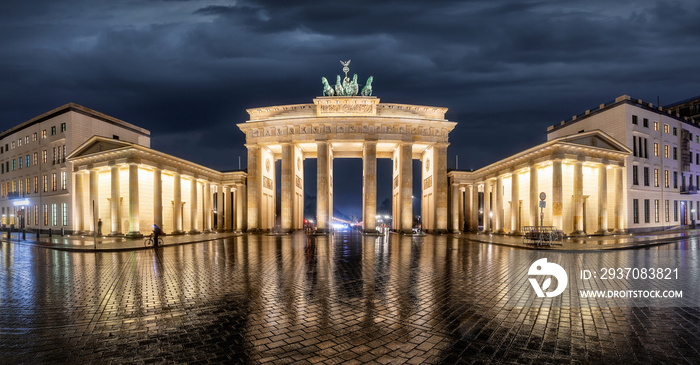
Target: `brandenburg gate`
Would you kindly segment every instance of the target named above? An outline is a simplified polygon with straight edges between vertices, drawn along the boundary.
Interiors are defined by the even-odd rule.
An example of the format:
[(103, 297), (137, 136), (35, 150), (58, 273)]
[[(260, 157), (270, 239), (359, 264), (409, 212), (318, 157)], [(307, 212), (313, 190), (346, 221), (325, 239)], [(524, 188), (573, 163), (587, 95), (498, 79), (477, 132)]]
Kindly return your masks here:
[(347, 75), (349, 61), (343, 63), (346, 78), (338, 77), (334, 88), (323, 77), (324, 96), (313, 99), (313, 103), (247, 109), (251, 120), (237, 125), (245, 134), (248, 154), (247, 197), (247, 230), (270, 230), (275, 226), (276, 192), (275, 160), (281, 160), (280, 217), (282, 231), (303, 229), (304, 211), (304, 175), (303, 160), (315, 157), (317, 165), (317, 192), (316, 221), (318, 232), (329, 231), (333, 209), (333, 159), (338, 158), (363, 158), (363, 221), (365, 232), (376, 232), (377, 189), (377, 158), (391, 158), (393, 163), (392, 229), (410, 234), (413, 223), (413, 182), (412, 159), (418, 159), (422, 162), (421, 213), (423, 231), (442, 232), (448, 230), (448, 207), (447, 156), (448, 136), (456, 124), (445, 119), (446, 108), (414, 105), (380, 103), (380, 99), (371, 95), (371, 76), (361, 91), (355, 74), (351, 81)]

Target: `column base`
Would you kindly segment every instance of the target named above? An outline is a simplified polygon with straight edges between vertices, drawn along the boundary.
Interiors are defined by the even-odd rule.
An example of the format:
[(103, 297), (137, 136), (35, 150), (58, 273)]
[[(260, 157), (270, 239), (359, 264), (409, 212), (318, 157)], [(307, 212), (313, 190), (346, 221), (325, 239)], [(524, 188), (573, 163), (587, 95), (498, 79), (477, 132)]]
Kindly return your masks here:
[(517, 230), (513, 231), (512, 231), (508, 234), (512, 235), (517, 236), (522, 236), (523, 233), (521, 231)]
[(168, 234), (173, 235), (184, 235), (185, 233), (184, 231), (180, 230), (178, 231), (173, 231), (170, 233)]
[(200, 234), (201, 232), (197, 230), (191, 230), (186, 233), (190, 234)]
[(204, 229), (201, 233), (211, 233), (215, 231), (213, 231), (208, 229)]
[(113, 237), (123, 236), (125, 235), (121, 232), (114, 231), (116, 232), (112, 232), (108, 234), (108, 236)]
[(611, 234), (607, 229), (605, 230), (599, 230), (594, 233), (596, 235), (609, 235)]
[(582, 231), (572, 231), (568, 236), (576, 237), (577, 236), (585, 236), (587, 235), (586, 232)]
[(130, 238), (142, 238), (144, 237), (142, 233), (138, 231), (131, 231), (125, 235), (125, 237)]
[(494, 233), (496, 234), (503, 235), (507, 234), (506, 233), (504, 229), (499, 229), (499, 230)]
[(626, 234), (628, 233), (626, 229), (617, 229), (613, 230), (612, 234)]

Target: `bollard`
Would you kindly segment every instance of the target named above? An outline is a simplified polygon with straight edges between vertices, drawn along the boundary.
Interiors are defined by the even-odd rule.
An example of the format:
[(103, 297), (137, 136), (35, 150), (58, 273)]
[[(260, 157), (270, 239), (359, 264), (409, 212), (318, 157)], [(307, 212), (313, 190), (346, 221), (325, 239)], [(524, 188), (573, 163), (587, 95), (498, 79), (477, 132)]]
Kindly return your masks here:
[(35, 232), (36, 233), (36, 237), (37, 241), (39, 240), (40, 236), (40, 229), (37, 228)]
[(49, 238), (53, 237), (52, 236), (52, 230), (53, 229), (49, 228)]
[(62, 238), (65, 234), (65, 228), (63, 227), (61, 227), (60, 235)]
[(25, 240), (26, 240), (26, 231), (24, 228), (22, 231), (22, 239)]

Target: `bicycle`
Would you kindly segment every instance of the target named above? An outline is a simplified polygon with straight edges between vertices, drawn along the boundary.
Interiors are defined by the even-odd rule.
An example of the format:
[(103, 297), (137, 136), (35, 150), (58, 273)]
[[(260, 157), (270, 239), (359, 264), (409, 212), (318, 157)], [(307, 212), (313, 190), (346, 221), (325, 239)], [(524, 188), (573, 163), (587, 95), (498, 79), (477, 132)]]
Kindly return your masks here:
[[(146, 247), (153, 246), (154, 243), (153, 234), (150, 234), (144, 241), (144, 246)], [(161, 246), (164, 244), (162, 237), (159, 237), (158, 240), (158, 245), (162, 245)]]

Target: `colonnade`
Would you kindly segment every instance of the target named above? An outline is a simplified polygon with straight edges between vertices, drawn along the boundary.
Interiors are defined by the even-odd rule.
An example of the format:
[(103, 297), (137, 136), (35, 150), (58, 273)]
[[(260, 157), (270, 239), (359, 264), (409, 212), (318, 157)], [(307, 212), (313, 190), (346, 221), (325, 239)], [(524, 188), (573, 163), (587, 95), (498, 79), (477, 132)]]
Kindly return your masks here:
[[(569, 235), (598, 234), (608, 234), (612, 227), (617, 234), (625, 231), (625, 202), (623, 178), (623, 166), (604, 160), (598, 163), (579, 160), (567, 160), (556, 158), (538, 164), (532, 163), (528, 166), (508, 171), (501, 171), (475, 178), (470, 182), (461, 180), (457, 174), (452, 176), (451, 187), (452, 222), (451, 231), (456, 232), (466, 231), (477, 232), (481, 221), (484, 232), (520, 235), (524, 226), (540, 226), (542, 221), (545, 226), (553, 226)], [(592, 195), (584, 195), (584, 162), (589, 172), (597, 174), (597, 187)], [(596, 219), (592, 222), (590, 218), (591, 214), (584, 214), (584, 204), (589, 199), (596, 204), (587, 209), (595, 209)], [(546, 192), (545, 208), (541, 210), (539, 206), (541, 192)], [(509, 200), (506, 195), (504, 183), (505, 179), (509, 181), (510, 192)], [(521, 185), (524, 181), (529, 186), (526, 194), (522, 194)], [(506, 225), (505, 212), (509, 206), (509, 225)], [(564, 173), (563, 163), (567, 165), (570, 172)], [(613, 207), (612, 212), (607, 211), (609, 204)], [(590, 230), (591, 225), (597, 227), (597, 231)], [(612, 181), (608, 180), (612, 174)]]
[[(315, 150), (302, 151), (298, 143), (284, 143), (273, 145), (248, 145), (248, 229), (252, 231), (273, 229), (278, 220), (281, 231), (289, 231), (303, 228), (303, 190), (304, 172), (299, 162), (308, 157), (316, 157), (316, 228), (318, 232), (326, 232), (331, 229), (333, 214), (333, 161), (335, 157), (333, 141), (317, 140), (315, 144)], [(362, 215), (365, 232), (377, 231), (377, 158), (391, 158), (393, 163), (392, 228), (397, 231), (411, 233), (413, 226), (413, 171), (412, 162), (414, 158), (421, 158), (426, 165), (424, 176), (435, 183), (429, 186), (424, 184), (423, 191), (431, 191), (426, 199), (430, 199), (432, 209), (423, 212), (424, 228), (430, 231), (447, 231), (447, 201), (446, 144), (429, 145), (422, 151), (414, 156), (414, 145), (409, 142), (395, 142), (391, 151), (377, 151), (378, 140), (366, 140), (361, 143), (361, 151), (345, 151), (341, 157), (361, 157), (363, 161), (363, 176)], [(275, 215), (275, 172), (273, 166), (276, 159), (281, 159), (280, 180), (280, 215), (279, 221)], [(272, 149), (282, 151), (276, 154)], [(430, 160), (431, 156), (434, 161), (431, 166)]]
[[(75, 188), (75, 207), (74, 232), (93, 232), (98, 228), (94, 225), (100, 220), (106, 223), (101, 228), (103, 235), (138, 237), (152, 230), (152, 225), (156, 224), (167, 233), (172, 234), (220, 232), (245, 229), (245, 220), (242, 216), (245, 209), (245, 200), (242, 195), (245, 190), (245, 179), (223, 182), (210, 180), (204, 175), (190, 174), (184, 175), (179, 172), (141, 164), (136, 162), (122, 163), (109, 162), (108, 166), (92, 167), (85, 166), (77, 168), (74, 172)], [(183, 192), (189, 193), (189, 199), (183, 199)], [(103, 188), (109, 186), (108, 192)]]

